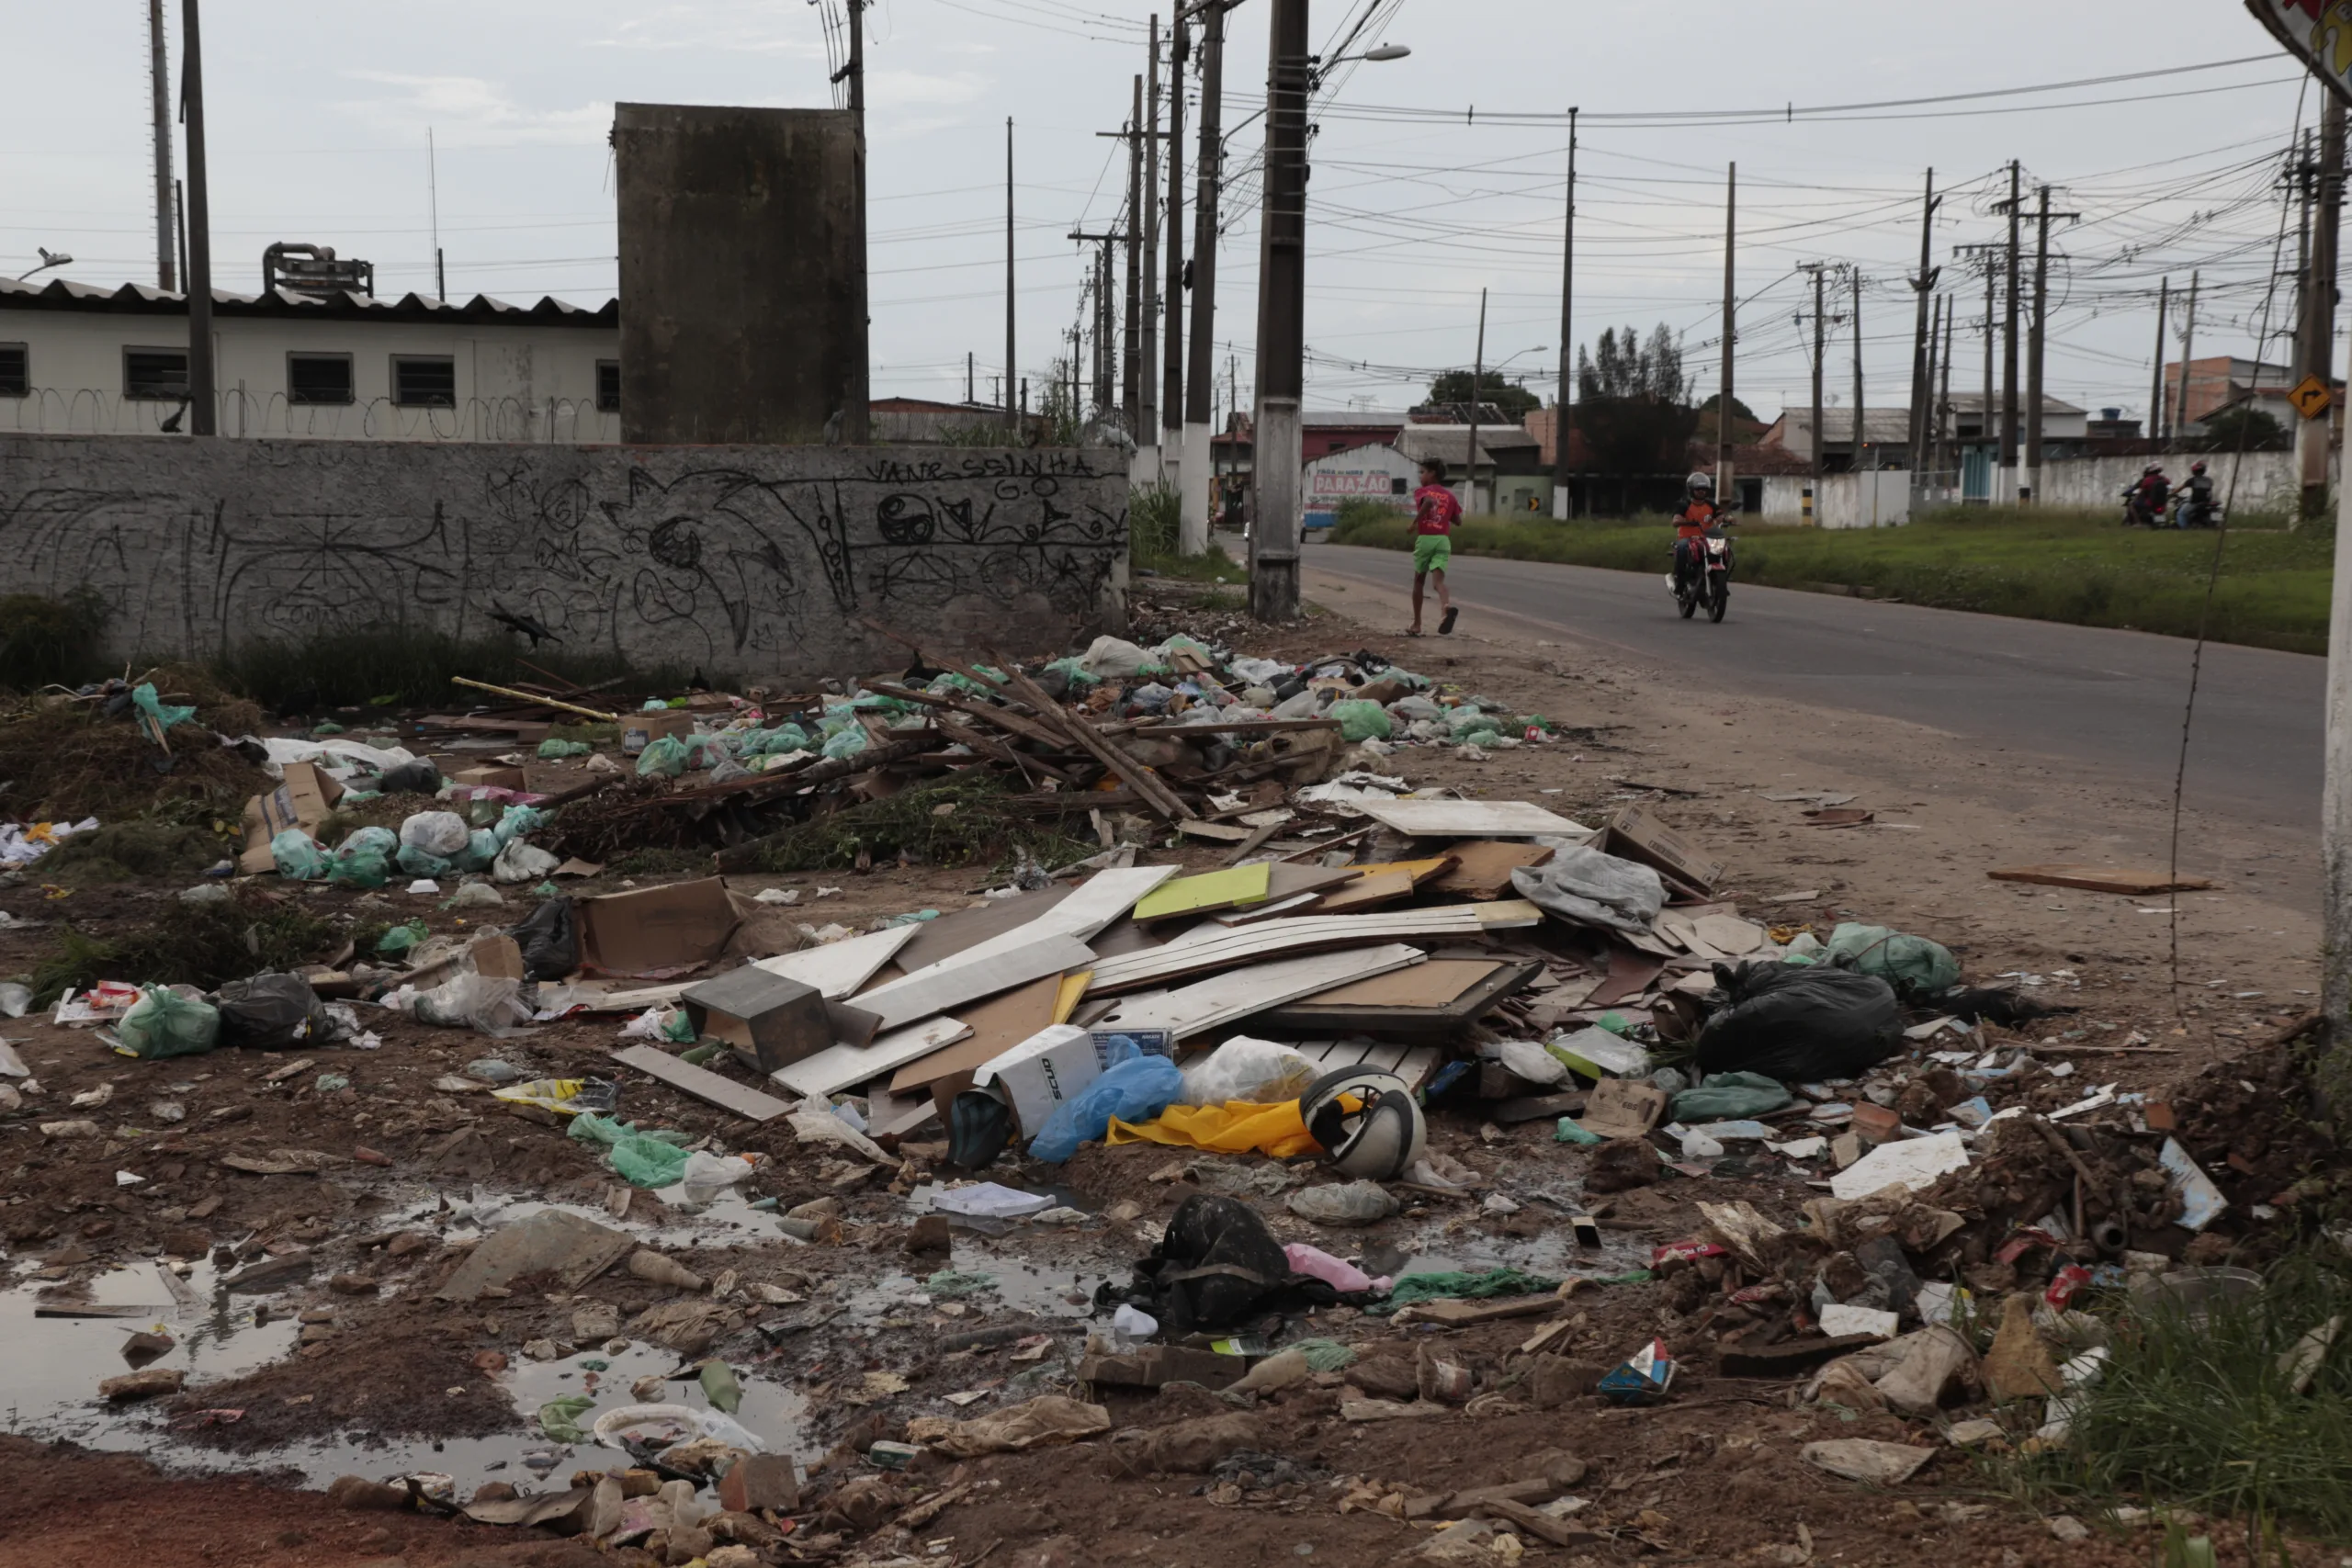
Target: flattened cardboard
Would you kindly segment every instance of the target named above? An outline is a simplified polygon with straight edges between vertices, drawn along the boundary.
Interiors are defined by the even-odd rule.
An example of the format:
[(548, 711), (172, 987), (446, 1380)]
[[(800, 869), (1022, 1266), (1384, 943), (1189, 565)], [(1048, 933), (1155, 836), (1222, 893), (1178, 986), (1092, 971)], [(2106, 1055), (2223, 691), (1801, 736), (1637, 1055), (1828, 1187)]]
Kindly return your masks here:
[(1605, 1139), (1645, 1136), (1663, 1118), (1670, 1098), (1662, 1090), (1643, 1081), (1617, 1078), (1602, 1078), (1590, 1090), (1579, 1124), (1588, 1132)]
[(1709, 892), (1724, 874), (1724, 863), (1712, 858), (1703, 848), (1634, 805), (1623, 807), (1604, 827), (1595, 845), (1603, 852), (1645, 864), (1702, 894)]
[(268, 845), (277, 833), (297, 828), (313, 834), (344, 793), (341, 784), (310, 762), (288, 762), (283, 765), (283, 779), (277, 789), (249, 800), (242, 819), (246, 831), (246, 848), (240, 856), (239, 870), (243, 874), (259, 874), (273, 872), (276, 864)]
[(1457, 863), (1430, 883), (1430, 890), (1478, 900), (1497, 899), (1512, 892), (1511, 870), (1536, 867), (1550, 860), (1555, 851), (1533, 843), (1499, 840), (1480, 840), (1453, 844), (1449, 852)]
[(459, 785), (524, 791), (528, 788), (526, 772), (522, 767), (488, 764), (480, 764), (463, 769), (452, 775), (450, 782)]
[(641, 751), (652, 739), (666, 736), (683, 739), (695, 733), (694, 714), (682, 710), (636, 712), (623, 716), (621, 723), (624, 751), (633, 755)]
[(1404, 867), (1374, 869), (1357, 880), (1323, 895), (1312, 911), (1317, 914), (1351, 914), (1407, 899), (1412, 896), (1415, 886), (1411, 871)]
[(971, 1036), (899, 1068), (888, 1086), (893, 1095), (922, 1091), (942, 1080), (961, 1076), (967, 1080), (958, 1088), (969, 1088), (969, 1076), (991, 1059), (1035, 1035), (1057, 1021), (1054, 1016), (1066, 977), (1051, 976), (960, 1010), (959, 1016), (971, 1031)]
[(2214, 885), (2207, 878), (2174, 877), (2163, 871), (2060, 863), (2021, 866), (1992, 870), (1986, 874), (1990, 879), (2130, 896), (2151, 896), (2171, 892), (2209, 889)]
[(582, 900), (575, 906), (583, 970), (613, 976), (657, 976), (676, 973), (712, 962), (721, 954), (739, 920), (721, 878), (708, 878)]
[(1539, 960), (1441, 959), (1340, 987), (1269, 1010), (1253, 1020), (1250, 1027), (1282, 1032), (1364, 1034), (1393, 1042), (1434, 1043), (1456, 1037), (1509, 996), (1520, 990), (1544, 970)]

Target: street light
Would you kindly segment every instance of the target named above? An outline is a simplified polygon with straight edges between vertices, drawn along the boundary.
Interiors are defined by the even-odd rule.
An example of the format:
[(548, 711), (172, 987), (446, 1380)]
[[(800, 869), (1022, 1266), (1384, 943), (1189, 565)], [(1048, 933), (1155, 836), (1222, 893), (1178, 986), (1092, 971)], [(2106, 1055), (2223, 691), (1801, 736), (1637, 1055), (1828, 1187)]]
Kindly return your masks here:
[(72, 264), (74, 258), (69, 253), (52, 252), (44, 247), (36, 247), (41, 259), (40, 265), (18, 276), (17, 281), (23, 281), (41, 271)]

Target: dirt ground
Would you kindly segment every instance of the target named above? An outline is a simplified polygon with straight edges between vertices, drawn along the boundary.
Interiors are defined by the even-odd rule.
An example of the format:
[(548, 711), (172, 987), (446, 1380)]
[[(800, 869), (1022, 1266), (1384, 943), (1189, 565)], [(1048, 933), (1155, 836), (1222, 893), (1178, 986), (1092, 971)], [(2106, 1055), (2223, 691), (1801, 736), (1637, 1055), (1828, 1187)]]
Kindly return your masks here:
[[(446, 1472), (461, 1500), (486, 1480), (557, 1485), (599, 1450), (557, 1453), (531, 1413), (558, 1392), (691, 1372), (696, 1355), (636, 1341), (600, 1374), (572, 1314), (600, 1302), (628, 1322), (675, 1293), (616, 1269), (572, 1294), (543, 1279), (463, 1306), (431, 1298), (478, 1234), (551, 1202), (604, 1219), (612, 1179), (553, 1115), (435, 1087), (485, 1055), (542, 1077), (606, 1074), (620, 1020), (573, 1018), (503, 1043), (367, 1010), (379, 1051), (323, 1050), (291, 1076), (285, 1057), (233, 1053), (141, 1064), (37, 1016), (1, 1022), (43, 1091), (1, 1122), (11, 1438), (0, 1443), (0, 1568), (105, 1562), (134, 1551), (153, 1564), (569, 1568), (610, 1555), (526, 1532), (333, 1507), (318, 1492), (334, 1476)], [(2078, 1065), (2074, 1083), (2160, 1089), (2309, 1010), (2316, 979), (2311, 847), (2191, 817), (2181, 861), (2214, 891), (2137, 899), (1988, 881), (1989, 867), (2041, 860), (2161, 866), (2168, 828), (2162, 807), (2045, 759), (1979, 750), (1928, 729), (1781, 702), (1735, 701), (1474, 612), (1453, 638), (1403, 639), (1403, 599), (1309, 580), (1321, 613), (1299, 629), (1235, 638), (1241, 651), (1284, 659), (1367, 647), (1435, 679), (1574, 727), (1573, 739), (1466, 759), (1449, 748), (1401, 748), (1385, 765), (1416, 784), (1533, 801), (1581, 818), (1642, 800), (1729, 863), (1723, 896), (1777, 923), (1887, 922), (1950, 944), (1974, 983), (2024, 972), (2081, 1013), (2029, 1036)], [(1796, 1403), (1791, 1385), (1713, 1376), (1704, 1331), (1666, 1280), (1579, 1292), (1576, 1325), (1549, 1349), (1600, 1372), (1656, 1335), (1688, 1357), (1667, 1404), (1629, 1410), (1589, 1395), (1539, 1409), (1510, 1388), (1528, 1320), (1441, 1331), (1330, 1308), (1291, 1330), (1351, 1343), (1364, 1362), (1402, 1362), (1437, 1344), (1504, 1392), (1437, 1419), (1351, 1422), (1337, 1414), (1350, 1373), (1324, 1373), (1240, 1411), (1193, 1388), (1107, 1399), (1116, 1430), (1232, 1414), (1298, 1478), (1253, 1491), (1196, 1474), (1121, 1475), (1109, 1443), (950, 1463), (930, 1454), (881, 1485), (878, 1533), (809, 1514), (771, 1557), (858, 1562), (1235, 1564), (1396, 1559), (1428, 1531), (1345, 1499), (1389, 1487), (1431, 1493), (1521, 1478), (1529, 1455), (1562, 1449), (1586, 1463), (1577, 1543), (1525, 1547), (1555, 1562), (1796, 1562), (2146, 1563), (2153, 1539), (2128, 1531), (2064, 1546), (1948, 1449), (1896, 1495), (1830, 1480), (1796, 1459), (1803, 1442), (1851, 1436), (1933, 1444), (1919, 1425)], [(1081, 1346), (1093, 1292), (1148, 1249), (1144, 1231), (1196, 1183), (1159, 1180), (1172, 1150), (1089, 1148), (1062, 1174), (1034, 1164), (990, 1179), (1066, 1188), (1090, 1218), (1069, 1231), (956, 1232), (950, 1256), (908, 1254), (909, 1201), (934, 1173), (922, 1152), (876, 1175), (626, 1073), (622, 1116), (765, 1159), (737, 1196), (692, 1216), (637, 1194), (627, 1219), (650, 1245), (707, 1277), (735, 1274), (712, 1348), (745, 1376), (745, 1419), (808, 1463), (819, 1493), (913, 1416), (959, 1413), (949, 1393), (1012, 1404)], [(34, 1302), (86, 1290), (103, 1303), (153, 1300), (154, 1258), (184, 1259), (198, 1290), (233, 1268), (307, 1254), (308, 1274), (275, 1292), (232, 1293), (170, 1362), (196, 1372), (179, 1396), (104, 1411), (95, 1383), (127, 1370), (112, 1348), (141, 1319), (34, 1319)], [(1461, 1263), (1584, 1271), (1556, 1212), (1533, 1205), (1509, 1223), (1464, 1201), (1424, 1195), (1398, 1217), (1358, 1233), (1318, 1230), (1265, 1203), (1282, 1239)], [(37, 874), (0, 890), (0, 977), (25, 972), (54, 946), (61, 917), (88, 932), (169, 915), (177, 884), (113, 886), (48, 898)], [(1582, 1206), (1589, 1153), (1554, 1142), (1548, 1119), (1503, 1129), (1455, 1112), (1433, 1118), (1432, 1143), (1505, 1190)], [(1602, 1207), (1616, 1268), (1699, 1230), (1693, 1202), (1745, 1197), (1789, 1224), (1808, 1191), (1794, 1180), (1672, 1179)], [(989, 879), (971, 871), (884, 870), (743, 881), (801, 889), (792, 919), (843, 922), (970, 902)], [(328, 919), (454, 919), (394, 890), (293, 893)], [(750, 1201), (828, 1198), (842, 1201), (842, 1236), (795, 1246)], [(1851, 790), (1873, 823), (1825, 830), (1764, 792)], [(953, 1348), (946, 1336), (1010, 1325), (1055, 1337), (1043, 1363), (1009, 1343)], [(995, 1291), (955, 1300), (923, 1285), (942, 1267), (996, 1275)], [(911, 1530), (886, 1523), (941, 1485), (969, 1490)], [(221, 1161), (291, 1151), (311, 1169), (254, 1176)], [(1208, 1160), (1201, 1180), (1246, 1179), (1270, 1161)], [(96, 1136), (49, 1137), (40, 1123), (85, 1117)], [(1207, 868), (1222, 857), (1193, 849), (1151, 855)]]

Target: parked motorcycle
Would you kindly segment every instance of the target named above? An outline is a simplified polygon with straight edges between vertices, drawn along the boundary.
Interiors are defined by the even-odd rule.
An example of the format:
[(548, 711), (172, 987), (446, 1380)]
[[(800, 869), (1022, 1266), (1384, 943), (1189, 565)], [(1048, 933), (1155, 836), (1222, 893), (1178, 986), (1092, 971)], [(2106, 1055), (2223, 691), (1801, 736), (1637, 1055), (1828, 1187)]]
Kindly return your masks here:
[(1713, 623), (1720, 623), (1727, 613), (1729, 582), (1733, 573), (1735, 558), (1732, 540), (1722, 531), (1736, 520), (1725, 517), (1692, 542), (1694, 547), (1668, 577), (1668, 584), (1676, 600), (1680, 618), (1690, 619), (1703, 604)]

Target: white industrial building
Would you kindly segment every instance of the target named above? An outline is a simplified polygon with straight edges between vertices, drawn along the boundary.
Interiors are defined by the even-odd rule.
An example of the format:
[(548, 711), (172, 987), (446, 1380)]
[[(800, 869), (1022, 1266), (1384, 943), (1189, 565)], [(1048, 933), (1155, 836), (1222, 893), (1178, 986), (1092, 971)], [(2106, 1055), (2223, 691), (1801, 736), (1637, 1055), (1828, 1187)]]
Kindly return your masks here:
[[(465, 301), (276, 288), (260, 296), (213, 290), (218, 430), (222, 436), (597, 443), (620, 441), (617, 299), (592, 310), (547, 297), (526, 307), (480, 296)], [(185, 295), (131, 284), (110, 290), (56, 279), (40, 283), (0, 280), (0, 432), (142, 434), (187, 430), (188, 308)]]

